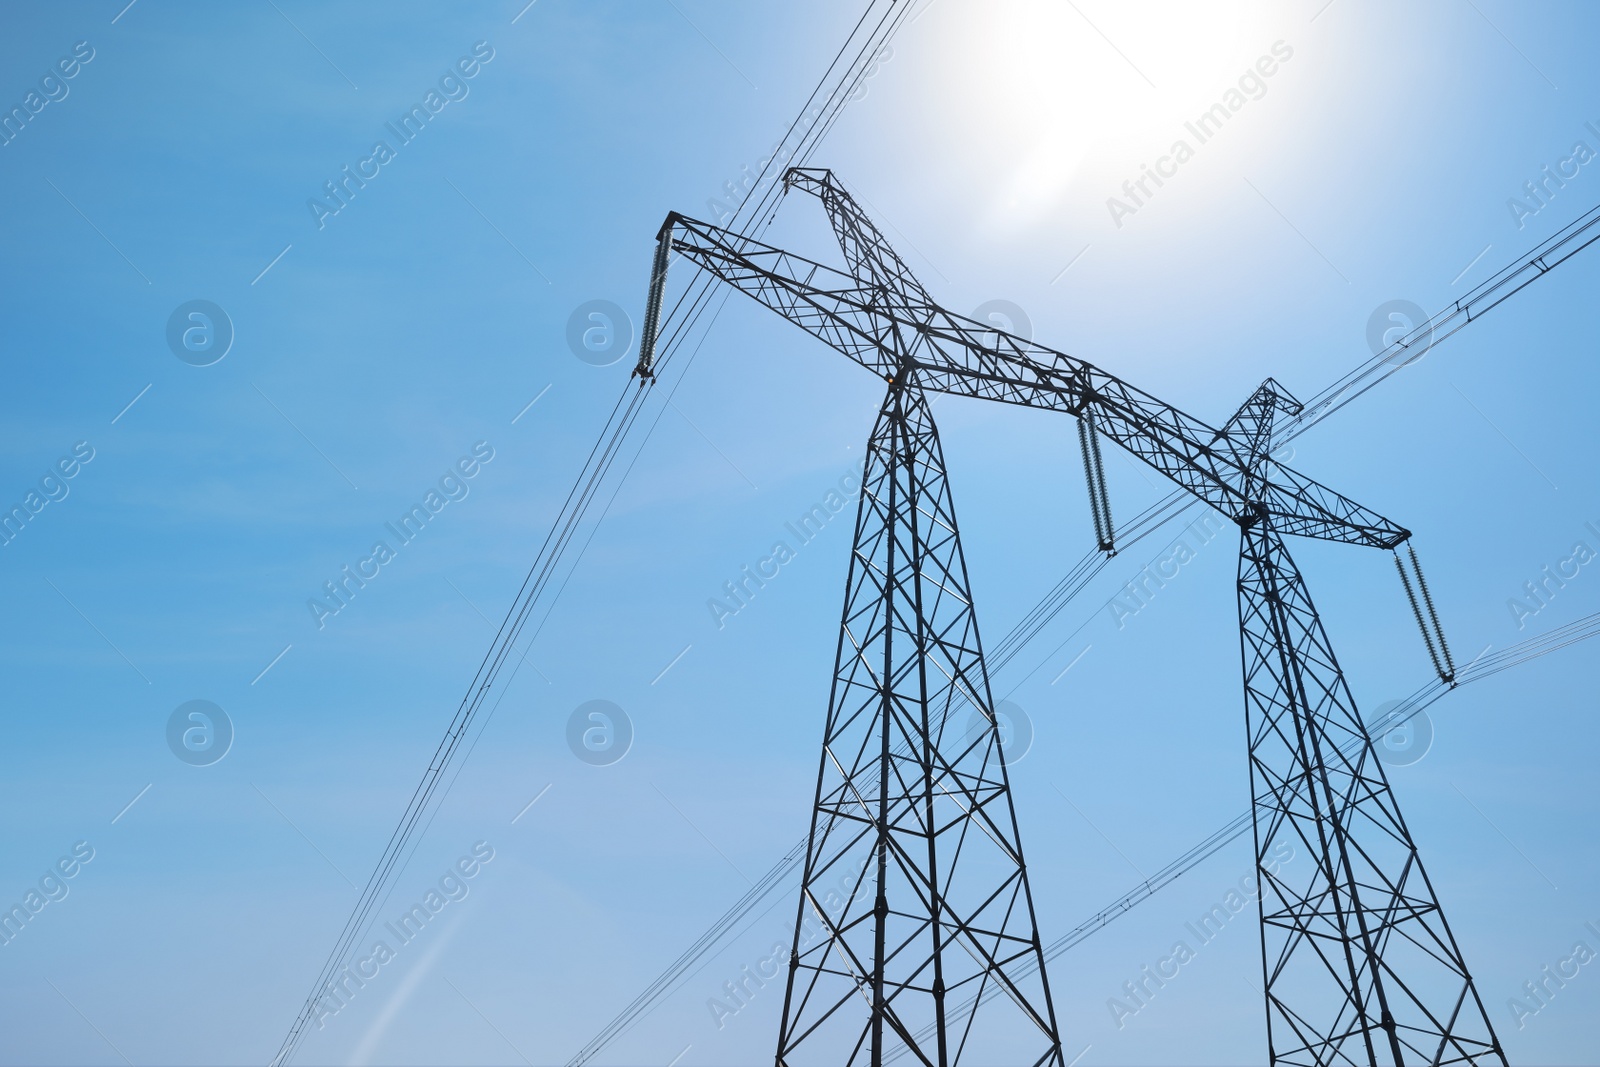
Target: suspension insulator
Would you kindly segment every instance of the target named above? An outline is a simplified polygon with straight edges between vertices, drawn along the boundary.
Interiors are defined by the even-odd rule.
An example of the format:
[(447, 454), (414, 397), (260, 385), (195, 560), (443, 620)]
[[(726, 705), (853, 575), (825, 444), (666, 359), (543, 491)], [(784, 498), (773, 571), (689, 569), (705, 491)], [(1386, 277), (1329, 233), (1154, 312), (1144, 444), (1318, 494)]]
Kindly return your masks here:
[(1114, 551), (1114, 534), (1108, 494), (1103, 469), (1103, 462), (1096, 429), (1089, 413), (1085, 411), (1078, 421), (1078, 429), (1090, 504), (1094, 523), (1098, 547), (1108, 553)]
[(641, 332), (639, 357), (633, 374), (643, 379), (653, 378), (653, 362), (670, 253), (673, 228), (669, 225), (659, 235), (653, 262), (643, 325)]
[(1432, 625), (1444, 666), (1441, 677), (1447, 684), (1452, 683), (1455, 676), (1454, 664), (1421, 567), (1413, 547), (1408, 542), (1407, 547), (1412, 567), (1417, 579), (1423, 602)]
[[(1408, 600), (1435, 669), (1441, 680), (1448, 685), (1454, 683), (1455, 670), (1448, 646), (1414, 549), (1408, 544), (1408, 553), (1416, 580), (1415, 588), (1398, 551), (1394, 553), (1394, 561)], [(1417, 589), (1422, 593), (1420, 603), (1417, 594)]]

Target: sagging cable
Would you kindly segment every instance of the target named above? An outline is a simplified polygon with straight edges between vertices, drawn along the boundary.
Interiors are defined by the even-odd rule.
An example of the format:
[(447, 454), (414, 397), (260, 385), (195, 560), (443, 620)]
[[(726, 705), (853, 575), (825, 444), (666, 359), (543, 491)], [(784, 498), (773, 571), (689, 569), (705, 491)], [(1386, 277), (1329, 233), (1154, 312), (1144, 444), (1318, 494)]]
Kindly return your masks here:
[(1078, 418), (1078, 430), (1089, 498), (1095, 529), (1098, 549), (1109, 554), (1114, 554), (1114, 534), (1108, 494), (1103, 469), (1103, 461), (1097, 433), (1090, 414), (1086, 411)]
[[(1416, 583), (1415, 587), (1397, 550), (1394, 554), (1394, 561), (1406, 594), (1434, 667), (1442, 682), (1448, 685), (1454, 685), (1456, 672), (1443, 631), (1414, 548), (1408, 542), (1407, 549)], [(1418, 590), (1421, 594), (1420, 603), (1417, 594)]]

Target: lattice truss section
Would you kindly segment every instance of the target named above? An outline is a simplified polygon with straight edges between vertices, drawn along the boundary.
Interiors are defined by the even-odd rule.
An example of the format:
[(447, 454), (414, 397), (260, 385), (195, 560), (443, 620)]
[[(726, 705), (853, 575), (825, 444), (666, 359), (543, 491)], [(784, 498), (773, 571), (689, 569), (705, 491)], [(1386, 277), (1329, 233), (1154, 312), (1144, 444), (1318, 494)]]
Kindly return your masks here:
[[(1061, 1065), (1061, 1054), (1029, 887), (940, 444), (926, 400), (912, 383), (892, 385), (872, 433), (855, 536), (777, 1062), (875, 1064), (904, 1050), (920, 1063), (947, 1065), (1003, 1054), (1007, 1062)], [(979, 1006), (977, 996), (995, 988), (1004, 993)]]
[(859, 277), (680, 214), (670, 214), (660, 234), (677, 254), (757, 300), (886, 380), (913, 370), (922, 388), (1092, 418), (1097, 430), (1235, 521), (1258, 510), (1272, 516), (1286, 533), (1388, 548), (1406, 540), (1406, 530), (1268, 456), (1261, 460), (1254, 494), (1245, 485), (1249, 461), (1232, 437), (1087, 362), (947, 310), (934, 303), (858, 209), (844, 215), (845, 193), (830, 184), (830, 216), (851, 267), (867, 272)]
[[(1275, 1064), (1501, 1064), (1504, 1056), (1363, 724), (1301, 576), (1272, 524), (1261, 524), (1244, 532), (1238, 584), (1258, 865), (1262, 879), (1261, 914), (1270, 1051)], [(1295, 862), (1271, 864), (1287, 844)]]

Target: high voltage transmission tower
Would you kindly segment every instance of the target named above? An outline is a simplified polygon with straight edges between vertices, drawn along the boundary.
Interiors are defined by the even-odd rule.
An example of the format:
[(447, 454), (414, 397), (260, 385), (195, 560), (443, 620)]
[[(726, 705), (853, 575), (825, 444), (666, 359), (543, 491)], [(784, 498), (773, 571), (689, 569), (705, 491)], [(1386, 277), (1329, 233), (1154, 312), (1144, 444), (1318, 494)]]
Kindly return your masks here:
[[(948, 480), (926, 392), (944, 392), (1063, 412), (1077, 419), (1098, 545), (1107, 552), (1115, 545), (1098, 441), (1106, 436), (1241, 527), (1239, 597), (1270, 1060), (1282, 1065), (1502, 1063), (1505, 1059), (1284, 537), (1290, 534), (1393, 551), (1411, 535), (1401, 527), (1273, 459), (1273, 423), (1301, 406), (1270, 379), (1218, 430), (1086, 362), (940, 308), (829, 171), (792, 168), (784, 182), (822, 200), (848, 269), (834, 269), (674, 212), (660, 229), (636, 375), (650, 380), (667, 266), (673, 253), (759, 301), (883, 378), (888, 387), (868, 447), (776, 1057), (778, 1065), (837, 1058), (874, 1067), (905, 1054), (933, 1067), (1003, 1056), (1037, 1064), (1062, 1064), (1061, 1047)], [(1405, 586), (1445, 682), (1454, 669), (1413, 554)], [(1283, 841), (1295, 842), (1316, 861), (1293, 879), (1265, 862)], [(990, 724), (976, 735), (952, 724), (969, 704)]]

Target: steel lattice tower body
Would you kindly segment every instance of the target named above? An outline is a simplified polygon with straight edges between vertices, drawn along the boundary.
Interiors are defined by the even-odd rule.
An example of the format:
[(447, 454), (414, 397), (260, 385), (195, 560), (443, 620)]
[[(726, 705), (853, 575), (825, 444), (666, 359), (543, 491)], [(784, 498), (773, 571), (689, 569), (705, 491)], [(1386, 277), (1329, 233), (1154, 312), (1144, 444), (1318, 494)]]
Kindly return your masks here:
[[(921, 389), (903, 379), (891, 385), (869, 441), (776, 1063), (839, 1062), (876, 1065), (902, 1051), (935, 1067), (958, 1064), (972, 1048), (1016, 1047), (1020, 1064), (1061, 1064), (1061, 1050), (962, 550), (937, 431)], [(970, 731), (965, 726), (973, 708), (980, 709), (987, 727)], [(974, 994), (1003, 990), (981, 1007)]]
[[(821, 199), (847, 264), (846, 272), (674, 212), (660, 230), (650, 307), (657, 308), (670, 252), (747, 294), (891, 384), (879, 421), (859, 519), (800, 916), (826, 932), (819, 945), (797, 932), (777, 1063), (829, 1026), (844, 1031), (851, 1062), (878, 1064), (899, 1042), (929, 1065), (952, 1063), (967, 1049), (969, 1014), (944, 1018), (944, 999), (960, 981), (1008, 992), (972, 1002), (1009, 1002), (1014, 1018), (1042, 1033), (1037, 1063), (1060, 1062), (1060, 1050), (997, 738), (942, 461), (922, 389), (1064, 413), (1078, 420), (1098, 539), (1108, 552), (1114, 544), (1097, 440), (1107, 438), (1237, 524), (1242, 532), (1239, 590), (1270, 1058), (1275, 1065), (1501, 1064), (1503, 1052), (1426, 875), (1312, 603), (1282, 540), (1291, 535), (1393, 551), (1411, 537), (1403, 527), (1298, 472), (1270, 454), (1274, 418), (1302, 407), (1270, 379), (1219, 429), (1080, 359), (949, 311), (936, 304), (830, 171), (791, 169), (785, 183)], [(970, 701), (991, 722), (990, 737), (961, 743), (944, 721), (956, 701)], [(1287, 876), (1268, 862), (1280, 842), (1294, 842), (1314, 860)], [(1438, 623), (1417, 571), (1434, 634), (1413, 601), (1430, 650), (1443, 652), (1442, 678), (1452, 678)], [(849, 873), (849, 899), (834, 917), (819, 890)], [(649, 380), (654, 332), (645, 329), (636, 373)], [(988, 906), (1002, 898), (1016, 903), (997, 927)], [(971, 864), (975, 827), (988, 858)], [(958, 963), (956, 953), (991, 947)]]
[[(1269, 1047), (1274, 1064), (1505, 1064), (1504, 1055), (1423, 866), (1304, 582), (1275, 525), (1268, 519), (1242, 529), (1238, 592), (1257, 862)], [(1270, 380), (1235, 417), (1245, 426), (1257, 459), (1267, 451), (1275, 410), (1298, 410)], [(1268, 858), (1285, 842), (1314, 863), (1268, 868)]]

